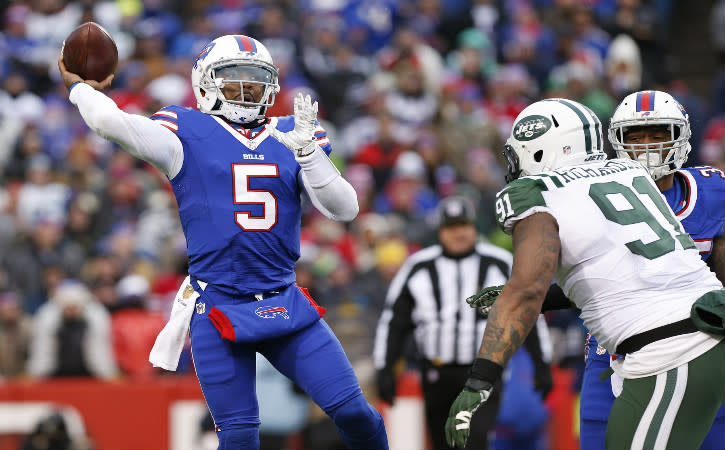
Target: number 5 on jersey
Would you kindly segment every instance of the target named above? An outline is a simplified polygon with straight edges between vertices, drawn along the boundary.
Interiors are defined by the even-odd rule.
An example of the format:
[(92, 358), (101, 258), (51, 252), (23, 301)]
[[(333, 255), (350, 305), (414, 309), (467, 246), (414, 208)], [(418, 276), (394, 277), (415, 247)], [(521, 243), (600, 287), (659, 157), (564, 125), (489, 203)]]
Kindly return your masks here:
[(279, 173), (277, 164), (232, 164), (233, 173), (234, 203), (242, 205), (251, 205), (256, 204), (262, 206), (262, 216), (252, 216), (250, 212), (244, 211), (235, 212), (235, 221), (244, 231), (269, 231), (277, 222), (278, 216), (277, 200), (271, 191), (250, 188), (250, 178), (279, 178)]

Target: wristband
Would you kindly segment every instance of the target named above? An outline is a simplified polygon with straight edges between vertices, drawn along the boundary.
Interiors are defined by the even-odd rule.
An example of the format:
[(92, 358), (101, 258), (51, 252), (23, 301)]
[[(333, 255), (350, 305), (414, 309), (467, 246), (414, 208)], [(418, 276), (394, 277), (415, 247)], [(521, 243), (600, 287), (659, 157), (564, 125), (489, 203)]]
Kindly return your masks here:
[(491, 391), (493, 388), (493, 384), (487, 381), (480, 380), (472, 377), (467, 379), (465, 386), (468, 390), (480, 392), (481, 391)]
[(304, 157), (308, 156), (313, 153), (316, 149), (317, 145), (315, 141), (311, 141), (310, 143), (301, 148), (297, 150), (297, 156), (300, 157)]
[(69, 92), (72, 91), (73, 88), (77, 85), (83, 82), (81, 81), (77, 81), (73, 83), (72, 83), (70, 87), (69, 88)]
[(488, 382), (494, 384), (500, 380), (503, 370), (502, 366), (490, 360), (482, 358), (477, 358), (471, 368), (470, 377)]

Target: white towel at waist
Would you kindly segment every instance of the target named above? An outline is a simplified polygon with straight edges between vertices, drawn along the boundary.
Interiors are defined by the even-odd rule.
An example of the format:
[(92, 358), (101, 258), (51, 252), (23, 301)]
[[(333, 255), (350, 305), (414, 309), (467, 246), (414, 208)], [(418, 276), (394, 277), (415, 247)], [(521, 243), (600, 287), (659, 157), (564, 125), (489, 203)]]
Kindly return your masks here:
[[(159, 367), (171, 371), (176, 371), (181, 353), (183, 349), (196, 301), (199, 295), (192, 287), (189, 276), (187, 276), (181, 286), (175, 297), (169, 320), (165, 326), (158, 335), (149, 356), (149, 360), (154, 367)], [(203, 290), (208, 284), (200, 281), (199, 285)]]

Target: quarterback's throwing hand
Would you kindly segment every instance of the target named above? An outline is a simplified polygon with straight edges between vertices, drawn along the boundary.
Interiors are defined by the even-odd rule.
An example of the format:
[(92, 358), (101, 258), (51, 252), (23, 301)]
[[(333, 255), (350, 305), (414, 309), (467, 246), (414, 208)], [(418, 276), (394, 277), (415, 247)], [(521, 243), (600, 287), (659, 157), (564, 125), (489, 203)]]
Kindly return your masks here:
[(314, 141), (315, 123), (317, 119), (318, 105), (316, 101), (313, 103), (309, 94), (305, 96), (299, 92), (294, 99), (294, 130), (287, 132), (282, 132), (275, 128), (270, 127), (270, 134), (300, 157), (306, 156), (313, 152), (315, 148)]
[(445, 424), (445, 432), (448, 445), (453, 448), (464, 448), (470, 433), (470, 426), (473, 415), (479, 407), (487, 401), (493, 389), (493, 385), (488, 382), (473, 378), (469, 378), (464, 388), (455, 400), (449, 411), (448, 419)]
[(107, 78), (100, 82), (93, 80), (84, 80), (78, 75), (71, 72), (66, 68), (62, 55), (58, 58), (58, 65), (61, 76), (66, 88), (70, 89), (71, 86), (77, 82), (82, 82), (89, 85), (97, 90), (103, 90), (109, 87), (114, 77), (114, 74), (110, 74)]
[(481, 308), (481, 313), (488, 314), (494, 303), (504, 287), (502, 284), (498, 286), (492, 286), (484, 288), (477, 293), (467, 298), (466, 301), (472, 308)]

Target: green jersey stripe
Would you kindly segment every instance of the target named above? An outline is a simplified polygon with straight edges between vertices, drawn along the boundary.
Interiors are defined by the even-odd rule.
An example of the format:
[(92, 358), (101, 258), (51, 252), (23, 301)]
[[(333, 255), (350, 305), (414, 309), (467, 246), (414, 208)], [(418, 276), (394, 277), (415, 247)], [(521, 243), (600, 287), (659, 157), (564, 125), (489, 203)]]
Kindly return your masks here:
[(544, 174), (531, 175), (527, 177), (532, 178), (538, 178), (543, 180), (541, 181), (546, 181), (546, 177), (547, 178), (552, 182), (555, 187), (563, 187), (563, 183), (560, 181), (558, 177), (550, 174), (542, 173)]

